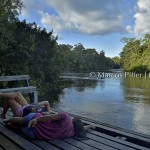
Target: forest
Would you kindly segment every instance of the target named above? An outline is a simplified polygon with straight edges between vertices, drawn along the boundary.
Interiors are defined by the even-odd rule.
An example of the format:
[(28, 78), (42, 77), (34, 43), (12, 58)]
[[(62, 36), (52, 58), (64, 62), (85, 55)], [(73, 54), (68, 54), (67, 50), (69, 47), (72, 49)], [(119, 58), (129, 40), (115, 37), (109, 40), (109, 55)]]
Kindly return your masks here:
[(125, 44), (121, 53), (120, 54), (120, 59), (121, 67), (126, 71), (134, 71), (142, 73), (146, 71), (150, 71), (150, 34), (146, 34), (144, 38), (139, 39), (135, 38), (123, 38), (121, 39)]
[(59, 74), (65, 72), (82, 72), (95, 71), (106, 70), (116, 68), (116, 69), (121, 68), (125, 70), (136, 71), (145, 71), (150, 70), (150, 65), (149, 61), (150, 57), (150, 35), (145, 35), (144, 39), (129, 38), (125, 38), (121, 39), (125, 44), (121, 53), (120, 52), (120, 57), (117, 56), (113, 58), (107, 57), (106, 58), (104, 49), (99, 52), (93, 48), (85, 48), (80, 42), (74, 45), (64, 44), (58, 44), (57, 41), (58, 37), (53, 35), (53, 31), (48, 32), (45, 28), (39, 27), (35, 22), (31, 23), (26, 23), (26, 20), (20, 21), (18, 18), (18, 16), (21, 11), (24, 3), (20, 0), (0, 0), (0, 69), (0, 75), (10, 75), (29, 74), (33, 80), (32, 81), (37, 87), (43, 91), (47, 89), (57, 89), (61, 88)]
[(55, 46), (57, 45), (57, 37), (53, 37), (53, 32), (47, 32), (46, 29), (42, 29), (34, 23), (27, 24), (25, 20), (21, 22), (18, 18), (19, 12), (20, 14), (23, 6), (22, 0), (0, 0), (0, 69), (0, 75), (12, 75), (29, 74), (32, 80), (33, 84), (43, 91), (48, 88), (57, 89), (58, 86), (57, 81), (59, 76), (58, 75), (57, 67), (55, 67), (54, 59), (56, 54)]

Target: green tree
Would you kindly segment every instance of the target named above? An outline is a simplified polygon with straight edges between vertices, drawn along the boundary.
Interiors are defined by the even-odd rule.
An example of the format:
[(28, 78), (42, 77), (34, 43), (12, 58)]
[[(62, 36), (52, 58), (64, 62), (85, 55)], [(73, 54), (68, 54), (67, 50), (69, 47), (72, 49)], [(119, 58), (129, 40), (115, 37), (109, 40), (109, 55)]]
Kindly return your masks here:
[(9, 75), (24, 74), (28, 74), (35, 80), (33, 80), (36, 85), (40, 89), (56, 88), (58, 79), (57, 67), (56, 67), (54, 62), (55, 50), (55, 46), (57, 45), (56, 40), (58, 39), (51, 34), (54, 32), (47, 32), (46, 29), (42, 29), (39, 27), (34, 23), (27, 24), (25, 20), (21, 22), (18, 20), (17, 16), (23, 5), (22, 1), (20, 0), (0, 0), (0, 66), (1, 70), (0, 71), (0, 75)]
[(86, 49), (81, 43), (77, 43), (79, 44), (75, 44), (74, 47), (70, 45), (63, 44), (59, 45), (57, 45), (57, 52), (56, 61), (58, 65), (61, 70), (61, 72), (71, 71), (78, 72), (96, 71), (107, 69), (109, 69), (113, 67), (113, 63), (111, 59), (106, 57), (105, 58), (105, 53), (106, 52), (102, 51), (98, 54), (98, 53), (95, 49), (89, 48)]
[(123, 50), (120, 55), (121, 57), (121, 62), (124, 70), (131, 71), (143, 72), (149, 70), (150, 70), (149, 55), (150, 57), (150, 36), (148, 35), (144, 35), (146, 36), (142, 39), (130, 38), (123, 38), (124, 43), (125, 41), (125, 47), (124, 45)]
[(116, 57), (111, 58), (114, 64), (114, 68), (113, 66), (114, 69), (119, 69), (121, 66), (121, 62), (119, 57), (118, 56), (114, 56)]
[(16, 42), (13, 36), (13, 33), (15, 29), (15, 23), (17, 19), (17, 14), (18, 16), (19, 11), (21, 11), (22, 5), (23, 4), (21, 0), (0, 0), (0, 69), (1, 67), (0, 73), (1, 75), (8, 74), (10, 74), (6, 71), (8, 67), (9, 66), (10, 66), (8, 58), (11, 54), (13, 54), (15, 50), (14, 51), (14, 46), (16, 43)]

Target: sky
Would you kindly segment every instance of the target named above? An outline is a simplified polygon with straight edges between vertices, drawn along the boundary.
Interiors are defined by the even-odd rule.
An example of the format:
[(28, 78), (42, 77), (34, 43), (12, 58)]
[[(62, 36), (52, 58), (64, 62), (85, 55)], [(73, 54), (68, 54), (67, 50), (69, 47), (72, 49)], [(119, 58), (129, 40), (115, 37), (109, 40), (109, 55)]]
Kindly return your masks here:
[(131, 38), (131, 37), (142, 38), (146, 34), (150, 34), (150, 4), (150, 0), (23, 0), (24, 6), (22, 12), (19, 16), (20, 21), (25, 19), (27, 23), (32, 23), (34, 22), (42, 28), (45, 28), (49, 33), (53, 28), (53, 34), (58, 36), (57, 42), (60, 44), (69, 44), (73, 46), (76, 44), (81, 43), (86, 48), (94, 48), (98, 53), (102, 50), (106, 51), (105, 52), (105, 56), (110, 57), (120, 56), (119, 55), (123, 48), (124, 44), (120, 39), (124, 37)]

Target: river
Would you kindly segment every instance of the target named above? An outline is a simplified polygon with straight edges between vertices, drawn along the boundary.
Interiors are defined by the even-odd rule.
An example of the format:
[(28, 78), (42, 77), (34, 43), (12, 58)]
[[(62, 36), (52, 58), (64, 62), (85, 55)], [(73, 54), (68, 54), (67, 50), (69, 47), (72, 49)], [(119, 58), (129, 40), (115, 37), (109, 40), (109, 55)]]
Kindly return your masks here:
[(111, 73), (115, 73), (110, 77), (101, 78), (97, 73), (87, 74), (75, 74), (63, 75), (63, 82), (65, 86), (61, 93), (56, 95), (49, 100), (52, 107), (56, 109), (65, 111), (82, 116), (104, 123), (130, 130), (145, 134), (150, 135), (150, 78), (149, 74), (138, 76), (134, 76), (134, 74), (130, 74), (130, 76), (119, 76), (117, 75), (123, 72), (117, 71), (111, 71)]

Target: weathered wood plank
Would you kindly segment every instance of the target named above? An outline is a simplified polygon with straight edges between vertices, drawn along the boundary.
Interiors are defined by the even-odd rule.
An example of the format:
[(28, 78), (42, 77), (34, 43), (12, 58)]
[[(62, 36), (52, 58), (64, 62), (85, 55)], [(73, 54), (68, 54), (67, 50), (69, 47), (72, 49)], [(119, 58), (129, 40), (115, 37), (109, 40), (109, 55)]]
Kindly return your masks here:
[(88, 119), (84, 117), (81, 119), (83, 119), (85, 123), (90, 124), (88, 123), (93, 123), (97, 125), (97, 127), (103, 130), (109, 131), (113, 133), (111, 134), (115, 133), (119, 135), (126, 136), (126, 137), (130, 137), (145, 141), (150, 141), (150, 136), (140, 133), (133, 131), (128, 130), (121, 128), (113, 126), (99, 122), (100, 121), (96, 121), (89, 119), (88, 121)]
[(22, 87), (14, 88), (0, 89), (0, 92), (3, 93), (8, 93), (15, 92), (28, 93), (35, 92), (36, 91), (36, 87), (32, 86), (28, 86), (30, 87)]
[(136, 149), (120, 144), (115, 142), (101, 137), (88, 133), (87, 132), (87, 137), (96, 141), (104, 144), (111, 147), (123, 150), (134, 150)]
[(18, 135), (12, 131), (5, 127), (3, 126), (5, 125), (0, 124), (0, 132), (4, 135), (9, 139), (14, 141), (14, 143), (15, 143), (24, 149), (36, 150), (34, 149), (39, 150), (43, 150), (34, 144), (30, 142), (24, 138)]
[(90, 146), (79, 141), (75, 140), (71, 138), (67, 138), (62, 140), (64, 141), (75, 146), (84, 150), (86, 149), (87, 150), (96, 150), (94, 147)]
[(32, 142), (45, 150), (61, 150), (61, 149), (56, 147), (45, 141), (41, 140), (32, 140)]
[(91, 139), (83, 141), (83, 143), (92, 145), (92, 146), (101, 150), (119, 150), (116, 148), (114, 148), (110, 146), (108, 146), (109, 144), (108, 142), (108, 145), (104, 145), (103, 143), (97, 142), (93, 140), (89, 140)]
[(107, 139), (113, 141), (124, 145), (129, 146), (136, 149), (143, 149), (147, 150), (150, 148), (146, 148), (142, 146), (138, 145), (135, 144), (130, 142), (126, 141), (113, 137), (110, 136), (96, 131), (91, 131), (90, 133), (94, 134)]
[[(88, 140), (83, 140), (82, 142), (75, 140), (71, 138), (66, 138), (68, 139), (64, 139), (62, 140), (77, 147), (82, 149), (83, 150), (97, 150), (97, 149), (101, 150), (101, 148), (102, 147), (103, 147), (103, 150), (105, 150), (109, 148), (109, 147), (106, 146), (102, 144), (101, 143), (101, 147), (97, 147), (89, 142), (85, 143), (87, 142), (84, 143), (84, 141), (90, 141)], [(113, 150), (115, 149), (110, 149)]]
[(29, 75), (18, 75), (14, 76), (0, 76), (0, 80), (1, 82), (4, 81), (14, 81), (25, 80), (29, 80), (30, 79)]
[(118, 130), (112, 127), (109, 128), (109, 127), (98, 125), (98, 127), (102, 128), (100, 129), (109, 130), (111, 132), (113, 133), (111, 134), (115, 133), (119, 135), (121, 135), (125, 137), (128, 137), (141, 140), (144, 141), (149, 141), (150, 143), (150, 136), (141, 134), (139, 133), (134, 132), (130, 131), (126, 130), (128, 131), (126, 131), (122, 129), (123, 130), (120, 129)]
[(23, 149), (13, 143), (4, 136), (1, 134), (0, 135), (0, 145), (2, 145), (4, 149), (9, 150), (11, 149), (16, 150), (21, 150)]
[(58, 147), (59, 147), (64, 150), (81, 150), (81, 149), (76, 147), (61, 140), (48, 140), (48, 142), (52, 144), (57, 146)]

